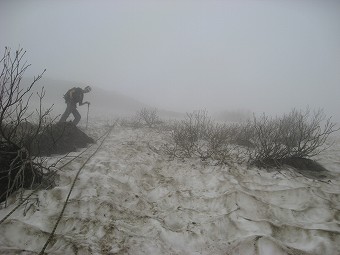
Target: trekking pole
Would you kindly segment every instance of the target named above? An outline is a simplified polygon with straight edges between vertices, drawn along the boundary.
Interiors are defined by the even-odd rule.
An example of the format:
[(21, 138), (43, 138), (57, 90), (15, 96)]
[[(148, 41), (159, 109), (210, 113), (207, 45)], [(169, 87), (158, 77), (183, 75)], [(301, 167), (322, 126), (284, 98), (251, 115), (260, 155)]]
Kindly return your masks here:
[(86, 126), (86, 130), (88, 126), (88, 122), (89, 108), (89, 104), (88, 104), (87, 117)]

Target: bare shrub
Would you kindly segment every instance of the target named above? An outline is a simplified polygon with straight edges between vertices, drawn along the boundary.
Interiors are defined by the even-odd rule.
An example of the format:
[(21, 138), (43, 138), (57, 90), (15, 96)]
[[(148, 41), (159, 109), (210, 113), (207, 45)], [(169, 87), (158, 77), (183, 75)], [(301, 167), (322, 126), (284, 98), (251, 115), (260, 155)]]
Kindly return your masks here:
[[(40, 101), (39, 109), (34, 112), (30, 112), (29, 108), (30, 100), (33, 94), (32, 89), (34, 85), (42, 76), (45, 71), (33, 79), (33, 81), (26, 87), (21, 86), (21, 81), (24, 73), (30, 65), (23, 61), (25, 53), (22, 48), (12, 53), (9, 48), (5, 48), (4, 54), (0, 61), (2, 68), (0, 75), (0, 144), (1, 150), (0, 161), (1, 165), (0, 178), (1, 183), (0, 200), (1, 202), (7, 199), (12, 192), (20, 188), (32, 188), (34, 184), (42, 181), (43, 172), (44, 167), (32, 156), (31, 145), (37, 135), (42, 132), (44, 128), (52, 108), (51, 107), (45, 110), (42, 107), (42, 100), (45, 94), (44, 88), (37, 95)], [(34, 124), (29, 120), (36, 120)]]
[(233, 130), (224, 124), (217, 124), (212, 121), (205, 110), (202, 110), (187, 114), (184, 120), (175, 122), (171, 133), (170, 134), (170, 143), (164, 144), (163, 149), (164, 152), (173, 158), (177, 157), (182, 158), (198, 157), (203, 161), (210, 160), (215, 161), (216, 164), (227, 164), (236, 158), (234, 153), (237, 146), (231, 144), (234, 135)]
[(187, 113), (186, 118), (181, 121), (175, 122), (173, 131), (171, 135), (173, 142), (176, 148), (177, 153), (183, 157), (191, 157), (194, 153), (200, 140), (204, 140), (206, 138), (212, 123), (210, 117), (208, 117), (207, 112), (202, 110), (203, 111), (196, 111), (192, 113)]
[(158, 110), (155, 108), (143, 108), (139, 111), (138, 111), (136, 115), (138, 120), (142, 123), (143, 123), (150, 128), (152, 128), (156, 126), (156, 125), (160, 123), (160, 120), (158, 114)]
[(213, 160), (218, 164), (228, 164), (232, 162), (241, 162), (241, 152), (239, 146), (232, 142), (235, 136), (235, 131), (234, 127), (224, 124), (218, 124), (212, 123), (208, 133), (204, 140), (204, 142), (199, 144), (196, 148), (196, 153), (203, 161), (209, 159)]
[(254, 135), (254, 132), (253, 127), (249, 121), (248, 122), (240, 124), (236, 123), (225, 125), (226, 132), (228, 132), (230, 137), (230, 143), (244, 148), (250, 147), (254, 147), (251, 141)]
[(157, 126), (162, 123), (158, 115), (158, 110), (155, 108), (142, 108), (142, 109), (136, 112), (134, 116), (132, 116), (120, 119), (119, 124), (124, 127), (128, 127), (136, 129), (141, 128), (146, 126), (150, 128), (153, 128)]
[(294, 158), (310, 158), (318, 154), (325, 149), (324, 145), (329, 135), (337, 130), (334, 123), (331, 122), (331, 118), (326, 118), (326, 116), (322, 110), (312, 112), (308, 109), (305, 111), (299, 111), (294, 109), (289, 113), (282, 116), (283, 117), (270, 118), (264, 114), (260, 118), (254, 117), (251, 124), (252, 128), (253, 136), (250, 140), (254, 147), (249, 150), (249, 154), (250, 162), (262, 165), (275, 162), (278, 166), (284, 160)]

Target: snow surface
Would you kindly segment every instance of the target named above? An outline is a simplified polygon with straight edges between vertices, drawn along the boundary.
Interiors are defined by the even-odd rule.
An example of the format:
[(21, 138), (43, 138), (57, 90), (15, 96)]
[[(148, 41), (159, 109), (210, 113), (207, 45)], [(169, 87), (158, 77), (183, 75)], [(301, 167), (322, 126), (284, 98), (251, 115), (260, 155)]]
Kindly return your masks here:
[[(144, 129), (131, 129), (116, 126), (108, 137), (101, 148), (88, 163), (80, 174), (54, 238), (45, 251), (49, 254), (243, 254), (318, 254), (329, 255), (340, 254), (340, 158), (340, 141), (317, 158), (325, 167), (332, 171), (335, 177), (331, 180), (320, 181), (306, 178), (288, 169), (270, 172), (254, 168), (249, 169), (245, 165), (225, 166), (213, 166), (202, 163), (199, 159), (171, 160), (150, 150), (149, 143), (156, 147), (165, 142), (165, 135), (156, 130)], [(57, 182), (57, 186), (49, 190), (41, 190), (0, 226), (0, 254), (36, 254), (40, 252), (53, 228), (62, 208), (76, 173), (88, 156), (94, 152), (99, 142), (60, 171)], [(98, 138), (108, 127), (99, 123), (93, 123), (88, 131), (93, 138)], [(0, 209), (0, 220), (17, 205), (13, 198), (10, 207)], [(71, 159), (67, 157), (60, 165)], [(58, 157), (50, 157), (51, 162)]]

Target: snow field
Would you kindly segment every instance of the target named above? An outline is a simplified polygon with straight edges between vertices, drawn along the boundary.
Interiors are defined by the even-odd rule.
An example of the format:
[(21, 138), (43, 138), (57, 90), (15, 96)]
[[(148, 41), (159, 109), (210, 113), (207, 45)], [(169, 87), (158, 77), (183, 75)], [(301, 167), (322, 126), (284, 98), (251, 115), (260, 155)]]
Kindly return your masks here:
[[(100, 149), (81, 172), (53, 240), (45, 251), (50, 254), (320, 254), (327, 255), (340, 254), (340, 195), (339, 160), (335, 155), (339, 153), (339, 145), (319, 157), (333, 170), (336, 177), (330, 182), (324, 182), (308, 179), (287, 169), (280, 173), (261, 170), (255, 168), (249, 169), (244, 165), (226, 166), (212, 166), (204, 164), (197, 159), (171, 160), (150, 150), (148, 143), (158, 146), (164, 142), (164, 135), (154, 130), (146, 129), (130, 129), (117, 126), (113, 130)], [(60, 172), (56, 187), (50, 190), (43, 190), (39, 192), (0, 226), (0, 254), (35, 254), (39, 253), (47, 239), (58, 217), (77, 171), (85, 160), (96, 149), (96, 144)], [(93, 126), (88, 132), (95, 139), (105, 132), (105, 126)], [(10, 207), (0, 210), (0, 217), (3, 218), (15, 205), (14, 201)]]

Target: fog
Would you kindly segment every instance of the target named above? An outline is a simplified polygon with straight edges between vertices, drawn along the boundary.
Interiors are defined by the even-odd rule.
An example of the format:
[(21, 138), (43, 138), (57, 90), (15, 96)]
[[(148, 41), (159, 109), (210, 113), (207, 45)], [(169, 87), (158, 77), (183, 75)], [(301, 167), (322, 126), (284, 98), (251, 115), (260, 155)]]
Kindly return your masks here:
[(340, 1), (275, 0), (223, 1), (205, 0), (183, 1), (136, 1), (123, 0), (117, 1), (29, 1), (1, 0), (0, 5), (0, 45), (2, 53), (5, 46), (15, 49), (22, 47), (27, 50), (26, 57), (31, 66), (26, 75), (36, 75), (46, 68), (45, 77), (75, 82), (115, 91), (134, 98), (149, 105), (172, 111), (189, 111), (206, 108), (210, 111), (237, 110), (241, 109), (258, 112), (281, 113), (292, 108), (322, 108), (336, 120), (340, 121)]

